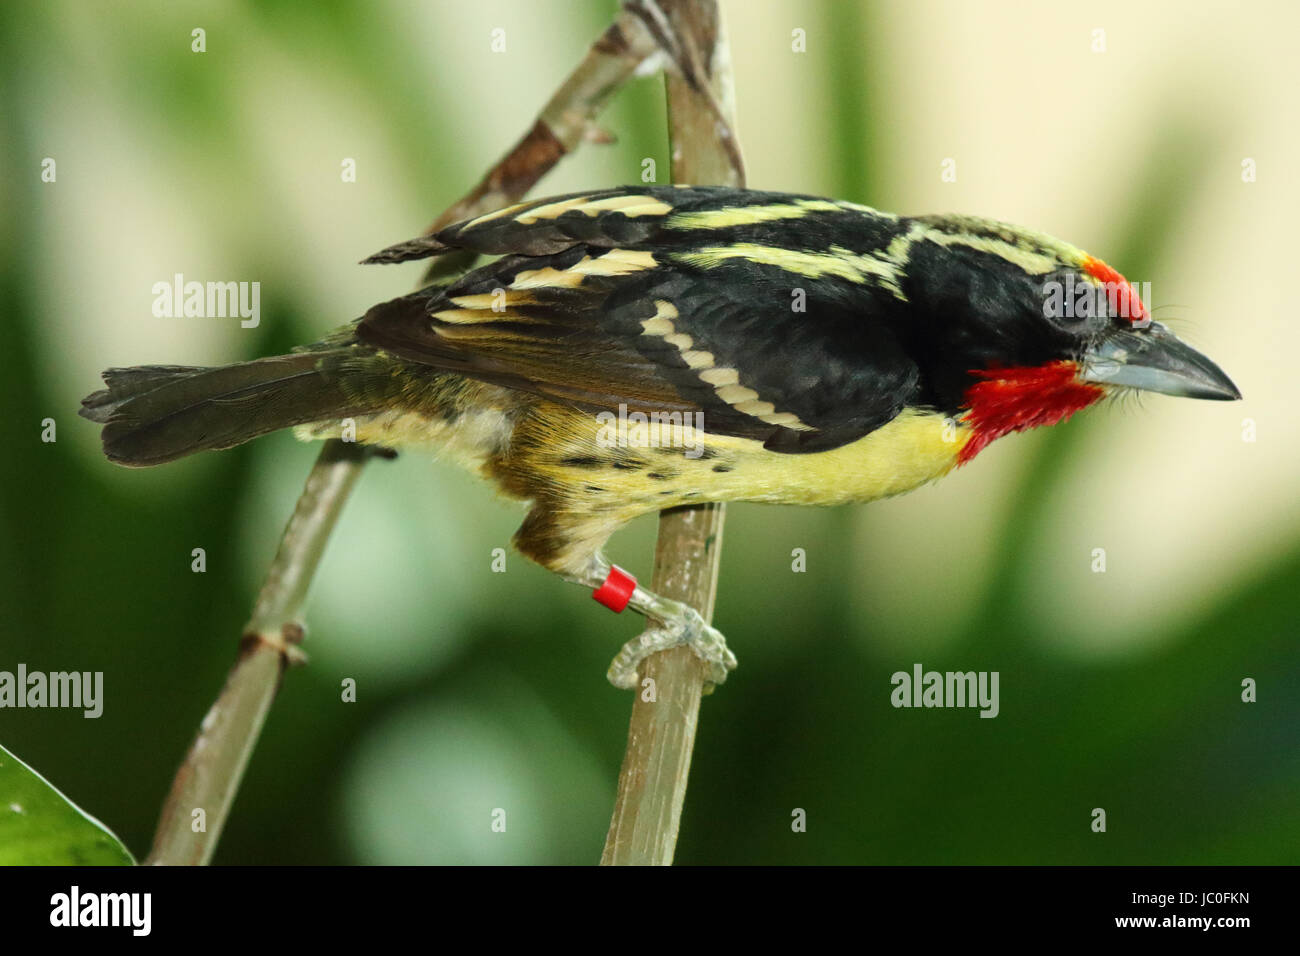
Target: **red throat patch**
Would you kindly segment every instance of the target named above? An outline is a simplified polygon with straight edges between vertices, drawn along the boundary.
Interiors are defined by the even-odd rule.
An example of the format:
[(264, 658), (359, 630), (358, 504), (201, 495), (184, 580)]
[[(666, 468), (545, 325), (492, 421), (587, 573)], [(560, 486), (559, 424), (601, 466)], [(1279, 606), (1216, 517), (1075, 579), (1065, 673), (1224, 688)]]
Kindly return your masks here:
[(1078, 364), (1068, 361), (1057, 361), (1043, 366), (981, 370), (974, 370), (970, 373), (982, 379), (971, 386), (964, 396), (969, 412), (961, 419), (972, 428), (972, 434), (958, 455), (958, 464), (966, 464), (991, 442), (1004, 435), (1035, 427), (1057, 424), (1101, 398), (1105, 392), (1101, 387), (1078, 381)]

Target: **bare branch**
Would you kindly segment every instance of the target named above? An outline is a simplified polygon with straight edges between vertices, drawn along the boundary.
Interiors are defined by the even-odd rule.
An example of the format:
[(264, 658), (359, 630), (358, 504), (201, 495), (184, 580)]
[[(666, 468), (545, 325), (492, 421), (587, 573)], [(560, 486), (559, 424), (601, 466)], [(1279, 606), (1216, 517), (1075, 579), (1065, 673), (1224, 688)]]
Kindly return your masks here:
[[(153, 864), (203, 865), (210, 861), (243, 774), (286, 667), (303, 659), (297, 647), (305, 634), (300, 620), (308, 589), (333, 528), (369, 454), (367, 447), (331, 439), (325, 446), (296, 505), (241, 640), (239, 654), (222, 691), (201, 724), (200, 730), (173, 782), (147, 862)], [(196, 829), (195, 810), (203, 810), (202, 827)]]
[[(674, 854), (707, 670), (692, 650), (681, 646), (646, 659), (640, 676), (654, 679), (656, 700), (635, 699), (614, 812), (601, 862), (606, 865), (670, 865)], [(640, 0), (643, 22), (660, 24), (656, 31), (678, 67), (667, 75), (668, 103), (673, 181), (682, 183), (744, 185), (744, 168), (734, 123), (734, 96), (728, 47), (716, 0), (663, 0), (657, 5)], [(652, 588), (658, 593), (691, 605), (710, 621), (715, 602), (725, 505), (709, 504), (669, 510), (661, 515)]]
[[(333, 439), (325, 444), (294, 511), (240, 644), (239, 655), (218, 698), (209, 711), (176, 776), (161, 815), (148, 863), (167, 865), (200, 865), (209, 863), (286, 666), (303, 658), (297, 647), (304, 633), (301, 617), (306, 594), (336, 520), (371, 451)], [(611, 96), (657, 48), (638, 18), (624, 11), (593, 44), (585, 58), (546, 105), (532, 128), (471, 192), (443, 213), (425, 232), (517, 202), (567, 153), (595, 135), (593, 120)], [(202, 809), (206, 818), (204, 830), (195, 833), (193, 812)]]
[(586, 141), (605, 139), (605, 134), (595, 126), (595, 119), (611, 97), (649, 56), (657, 53), (657, 45), (639, 17), (625, 10), (592, 45), (584, 59), (542, 109), (536, 122), (510, 152), (484, 176), (480, 183), (425, 231), (428, 235), (452, 223), (510, 204), (528, 192), (565, 155)]

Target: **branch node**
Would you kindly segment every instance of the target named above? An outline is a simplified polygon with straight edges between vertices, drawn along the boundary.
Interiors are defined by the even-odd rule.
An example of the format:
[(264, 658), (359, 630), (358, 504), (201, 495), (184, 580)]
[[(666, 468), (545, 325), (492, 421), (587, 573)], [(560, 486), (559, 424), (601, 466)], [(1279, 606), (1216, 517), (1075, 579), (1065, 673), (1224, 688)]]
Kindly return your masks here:
[(275, 652), (281, 656), (284, 666), (289, 667), (306, 665), (309, 656), (299, 647), (305, 638), (305, 627), (299, 622), (285, 622), (278, 631), (257, 630), (245, 632), (240, 638), (239, 655), (242, 657), (256, 652), (259, 647), (264, 647)]

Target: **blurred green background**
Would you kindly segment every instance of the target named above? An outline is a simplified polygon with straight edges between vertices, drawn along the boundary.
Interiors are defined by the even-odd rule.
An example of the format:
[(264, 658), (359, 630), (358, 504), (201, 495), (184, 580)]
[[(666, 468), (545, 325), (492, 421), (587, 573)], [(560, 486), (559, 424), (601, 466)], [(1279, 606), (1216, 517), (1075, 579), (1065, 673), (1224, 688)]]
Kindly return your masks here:
[[(742, 134), (752, 186), (831, 195), (899, 212), (965, 212), (1025, 223), (1082, 246), (1152, 288), (1156, 315), (1223, 364), (1247, 398), (1230, 406), (1159, 398), (1093, 410), (1062, 427), (1003, 440), (945, 482), (893, 501), (827, 511), (734, 505), (728, 513), (717, 620), (742, 662), (729, 683), (704, 704), (678, 863), (1294, 863), (1300, 860), (1300, 670), (1295, 644), (1300, 613), (1300, 424), (1290, 410), (1300, 336), (1291, 295), (1300, 131), (1293, 121), (1299, 8), (1286, 3), (821, 2), (727, 3)], [(216, 364), (285, 350), (412, 288), (420, 267), (355, 267), (362, 256), (416, 234), (515, 141), (615, 10), (611, 1), (84, 3), (0, 4), (1, 292), (5, 346), (0, 352), (0, 670), (104, 670), (106, 709), (97, 721), (71, 711), (0, 710), (0, 740), (144, 855), (172, 774), (233, 659), (238, 634), (316, 450), (284, 434), (148, 472), (117, 469), (99, 455), (97, 428), (74, 413), (104, 367), (147, 363)], [(609, 657), (638, 629), (511, 553), (504, 575), (489, 570), (523, 513), (465, 474), (414, 453), (368, 468), (328, 551), (309, 612), (309, 666), (289, 673), (217, 853), (217, 863), (594, 863), (608, 824), (631, 700), (603, 680)], [(668, 173), (661, 78), (641, 78), (602, 117), (619, 143), (585, 148), (542, 183), (541, 194), (638, 181), (645, 156)], [(929, 670), (998, 670), (1002, 712), (892, 709), (890, 675), (920, 662)], [(261, 281), (262, 321), (154, 318), (151, 286), (180, 272), (190, 279)], [(635, 572), (648, 575), (655, 522), (646, 519), (614, 540), (609, 553)], [(1092, 808), (1108, 811), (1107, 833), (1090, 832)], [(357, 680), (358, 702), (340, 702), (340, 681)], [(1258, 703), (1241, 702), (1242, 679), (1258, 681)], [(190, 572), (194, 547), (207, 549), (207, 573)], [(41, 443), (42, 419), (57, 421), (57, 443)], [(807, 833), (790, 831), (794, 808), (808, 811)], [(206, 53), (190, 52), (193, 28), (206, 30)], [(507, 810), (507, 833), (489, 829), (496, 807)], [(807, 572), (791, 572), (794, 548), (806, 550)], [(44, 158), (56, 160), (57, 181), (41, 182)]]

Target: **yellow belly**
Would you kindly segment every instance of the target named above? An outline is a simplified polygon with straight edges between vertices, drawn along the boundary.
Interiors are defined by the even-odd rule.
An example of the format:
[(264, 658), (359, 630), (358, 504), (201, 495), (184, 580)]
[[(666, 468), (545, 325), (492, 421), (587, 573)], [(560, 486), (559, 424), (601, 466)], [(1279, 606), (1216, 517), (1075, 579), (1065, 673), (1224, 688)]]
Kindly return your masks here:
[[(827, 452), (788, 454), (769, 451), (758, 441), (706, 433), (683, 423), (643, 423), (612, 419), (493, 386), (481, 386), (466, 394), (451, 421), (444, 417), (445, 403), (357, 418), (355, 439), (397, 447), (426, 447), (494, 480), (511, 496), (529, 499), (546, 497), (572, 512), (596, 510), (623, 520), (643, 512), (703, 501), (753, 501), (789, 504), (831, 505), (872, 500), (906, 492), (950, 472), (970, 435), (969, 428), (936, 412), (908, 410), (863, 438)], [(298, 428), (299, 438), (337, 437), (338, 422)]]
[[(795, 455), (767, 451), (758, 442), (743, 442), (746, 447), (738, 450), (737, 489), (745, 500), (828, 505), (870, 500), (900, 494), (945, 475), (955, 466), (959, 452), (969, 438), (969, 431), (941, 414), (909, 410), (858, 441), (825, 452)], [(720, 448), (741, 440), (713, 437), (709, 442)]]
[(583, 498), (618, 502), (618, 510), (631, 513), (702, 501), (754, 501), (790, 504), (830, 505), (871, 500), (908, 491), (950, 472), (969, 437), (968, 428), (938, 413), (909, 410), (860, 440), (822, 453), (787, 454), (770, 451), (754, 440), (709, 434), (686, 427), (649, 424), (630, 425), (614, 434), (599, 429), (592, 415), (552, 406), (553, 412), (521, 424), (520, 431), (529, 432), (524, 445), (531, 447), (513, 467), (531, 469), (570, 500), (572, 509), (581, 510)]

